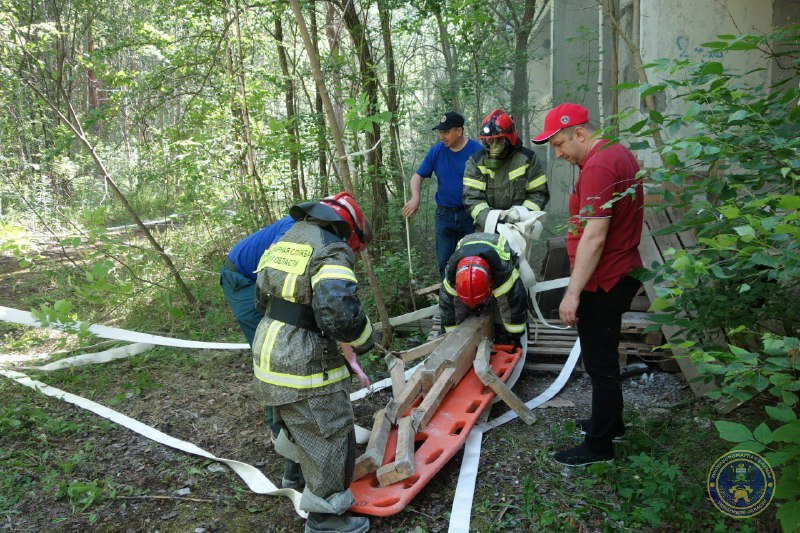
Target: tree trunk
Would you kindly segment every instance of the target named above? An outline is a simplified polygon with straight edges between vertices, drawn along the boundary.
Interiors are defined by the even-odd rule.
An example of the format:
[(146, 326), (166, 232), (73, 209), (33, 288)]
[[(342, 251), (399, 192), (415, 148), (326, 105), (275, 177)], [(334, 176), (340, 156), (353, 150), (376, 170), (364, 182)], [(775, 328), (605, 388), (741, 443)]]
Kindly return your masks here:
[[(378, 77), (371, 49), (366, 35), (365, 26), (357, 15), (353, 1), (347, 1), (342, 13), (343, 19), (357, 52), (362, 89), (368, 98), (368, 114), (377, 114), (379, 110), (377, 81)], [(384, 230), (386, 219), (388, 196), (381, 174), (382, 158), (381, 136), (380, 125), (373, 122), (371, 131), (366, 132), (366, 147), (369, 151), (366, 156), (373, 203), (372, 217), (373, 231), (379, 242), (385, 239)]]
[[(314, 111), (315, 123), (317, 130), (317, 152), (318, 156), (319, 188), (321, 196), (329, 196), (329, 191), (328, 168), (327, 153), (329, 149), (326, 136), (325, 121), (322, 98), (319, 90), (315, 85)], [(312, 4), (310, 13), (311, 21), (313, 42), (315, 53), (319, 54), (317, 43), (319, 38), (319, 33), (316, 14), (316, 7)], [(332, 49), (330, 54), (334, 54), (334, 49)]]
[(448, 93), (443, 95), (443, 103), (448, 110), (456, 111), (460, 111), (461, 107), (459, 95), (460, 91), (460, 85), (456, 65), (456, 60), (450, 44), (450, 37), (439, 10), (437, 9), (434, 14), (436, 20), (437, 26), (448, 78)]
[(387, 0), (378, 0), (377, 4), (380, 18), (382, 37), (386, 59), (386, 101), (388, 110), (392, 113), (390, 125), (390, 171), (396, 194), (402, 194), (404, 178), (400, 154), (399, 133), (399, 109), (395, 62), (391, 37), (391, 11), (387, 5)]
[(300, 141), (296, 123), (295, 98), (295, 85), (289, 70), (287, 56), (284, 43), (283, 31), (280, 14), (275, 12), (275, 37), (281, 70), (284, 78), (284, 93), (287, 116), (286, 129), (290, 143), (289, 149), (290, 171), (290, 179), (292, 195), (292, 202), (297, 202), (302, 198), (300, 188), (298, 169)]
[(513, 64), (513, 84), (511, 96), (511, 114), (515, 121), (517, 131), (520, 132), (524, 141), (530, 138), (530, 130), (527, 105), (529, 89), (528, 78), (528, 49), (530, 36), (536, 11), (536, 0), (525, 0), (523, 15), (515, 29), (515, 46)]
[[(333, 106), (327, 92), (319, 59), (301, 11), (299, 0), (289, 0), (291, 6), (296, 18), (299, 30), (303, 39), (317, 88), (322, 98), (334, 142), (337, 165), (346, 190), (353, 195), (353, 189), (340, 128), (337, 122)], [(381, 318), (383, 329), (383, 336), (382, 341), (384, 346), (388, 346), (391, 340), (392, 330), (387, 309), (384, 303), (381, 289), (372, 267), (368, 251), (364, 250), (360, 253), (374, 295), (377, 309)]]

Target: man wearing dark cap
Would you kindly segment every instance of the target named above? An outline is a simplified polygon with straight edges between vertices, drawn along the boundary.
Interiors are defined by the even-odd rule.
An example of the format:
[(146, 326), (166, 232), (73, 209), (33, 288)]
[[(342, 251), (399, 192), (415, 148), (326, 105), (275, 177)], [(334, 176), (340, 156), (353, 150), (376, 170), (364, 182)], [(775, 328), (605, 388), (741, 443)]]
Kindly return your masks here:
[(464, 117), (455, 112), (448, 112), (441, 116), (439, 123), (431, 129), (438, 131), (440, 141), (430, 149), (417, 171), (410, 180), (411, 198), (403, 207), (402, 214), (407, 218), (412, 216), (418, 211), (422, 181), (435, 173), (438, 181), (438, 188), (435, 198), (437, 206), (435, 217), (437, 259), (440, 279), (443, 279), (448, 260), (460, 239), (473, 231), (471, 218), (465, 210), (462, 200), (463, 178), (467, 160), (472, 154), (481, 149), (481, 144), (464, 136)]
[(642, 263), (638, 250), (643, 222), (643, 192), (641, 180), (637, 179), (638, 165), (630, 150), (618, 143), (612, 144), (596, 135), (589, 121), (588, 110), (580, 105), (565, 103), (554, 108), (546, 115), (544, 131), (531, 140), (536, 144), (549, 143), (557, 157), (579, 167), (579, 174), (568, 201), (570, 219), (566, 241), (571, 267), (570, 282), (559, 308), (560, 318), (569, 325), (577, 325), (583, 363), (592, 383), (592, 401), (591, 418), (576, 422), (585, 436), (583, 444), (553, 455), (556, 461), (569, 467), (614, 459), (613, 440), (624, 433), (623, 402), (618, 354), (622, 314), (627, 311), (641, 283), (629, 274)]

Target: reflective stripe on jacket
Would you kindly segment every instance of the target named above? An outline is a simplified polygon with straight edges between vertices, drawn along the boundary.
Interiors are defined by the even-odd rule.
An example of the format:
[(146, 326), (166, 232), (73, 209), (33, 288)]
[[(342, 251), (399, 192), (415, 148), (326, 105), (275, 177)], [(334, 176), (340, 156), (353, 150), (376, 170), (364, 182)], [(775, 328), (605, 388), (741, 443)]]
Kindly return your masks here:
[(265, 316), (257, 329), (253, 349), (253, 359), (256, 387), (263, 400), (272, 405), (280, 405), (311, 396), (321, 395), (347, 389), (349, 385), (347, 378), (350, 374), (336, 341), (350, 343), (358, 354), (370, 349), (374, 343), (372, 326), (357, 295), (358, 285), (353, 269), (355, 257), (351, 249), (342, 239), (313, 220), (297, 221), (282, 239), (267, 251), (261, 261), (257, 279), (256, 302), (265, 307), (271, 295), (312, 308), (320, 334)]
[(515, 150), (501, 162), (500, 168), (493, 170), (487, 166), (488, 153), (482, 149), (471, 156), (467, 162), (463, 182), (463, 203), (475, 222), (475, 228), (480, 231), (484, 228), (489, 209), (507, 209), (515, 205), (523, 206), (532, 211), (543, 210), (549, 198), (547, 182), (543, 167), (535, 153), (529, 149), (520, 147)]
[(491, 271), (493, 301), (490, 305), (496, 306), (497, 314), (496, 323), (501, 324), (509, 334), (521, 334), (524, 330), (527, 319), (527, 295), (518, 270), (519, 259), (502, 236), (496, 234), (474, 233), (464, 237), (458, 244), (447, 265), (445, 278), (440, 289), (439, 302), (442, 325), (446, 331), (450, 331), (467, 318), (472, 311), (458, 297), (454, 287), (458, 262), (464, 257), (473, 256), (482, 257), (489, 264)]

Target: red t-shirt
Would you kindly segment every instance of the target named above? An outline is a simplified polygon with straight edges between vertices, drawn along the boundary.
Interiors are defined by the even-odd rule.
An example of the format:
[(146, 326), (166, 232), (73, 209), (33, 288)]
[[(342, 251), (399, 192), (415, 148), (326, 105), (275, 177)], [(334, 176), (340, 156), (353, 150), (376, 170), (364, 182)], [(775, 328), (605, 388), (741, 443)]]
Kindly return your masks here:
[[(581, 164), (576, 185), (570, 196), (568, 205), (570, 218), (566, 242), (571, 268), (574, 268), (577, 246), (583, 232), (582, 219), (597, 218), (611, 218), (602, 255), (594, 272), (583, 290), (594, 292), (599, 288), (607, 291), (614, 287), (620, 279), (642, 264), (638, 250), (643, 222), (643, 189), (641, 181), (636, 179), (639, 166), (630, 150), (618, 143), (601, 149), (608, 141), (601, 141), (588, 152)], [(604, 205), (633, 186), (636, 195), (627, 196), (608, 207)]]

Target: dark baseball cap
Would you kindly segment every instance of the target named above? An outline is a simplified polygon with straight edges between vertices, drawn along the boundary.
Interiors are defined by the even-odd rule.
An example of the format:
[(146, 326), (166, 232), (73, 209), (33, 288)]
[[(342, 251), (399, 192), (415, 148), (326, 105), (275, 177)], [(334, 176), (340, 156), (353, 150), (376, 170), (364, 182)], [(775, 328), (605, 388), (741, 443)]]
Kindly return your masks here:
[(458, 113), (454, 112), (447, 112), (441, 116), (440, 120), (438, 124), (431, 129), (436, 130), (448, 130), (452, 128), (459, 127), (463, 127), (465, 121), (463, 116)]

